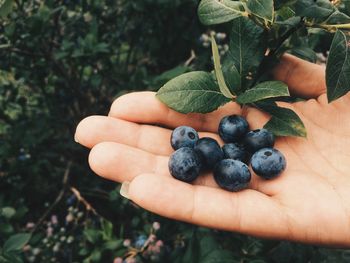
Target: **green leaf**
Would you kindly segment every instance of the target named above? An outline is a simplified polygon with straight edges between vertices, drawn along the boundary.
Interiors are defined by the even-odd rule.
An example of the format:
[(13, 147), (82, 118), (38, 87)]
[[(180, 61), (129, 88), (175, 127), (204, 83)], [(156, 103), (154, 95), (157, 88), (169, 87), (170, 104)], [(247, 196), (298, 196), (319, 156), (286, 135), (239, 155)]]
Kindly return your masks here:
[(4, 251), (9, 252), (14, 251), (18, 251), (22, 249), (29, 241), (31, 237), (31, 234), (25, 233), (19, 233), (21, 234), (16, 234), (11, 236), (5, 243), (3, 247)]
[(288, 86), (284, 83), (280, 81), (268, 81), (260, 83), (251, 89), (250, 89), (246, 91), (242, 94), (237, 97), (236, 101), (241, 104), (244, 104), (256, 102), (265, 99), (274, 97), (289, 96)]
[(208, 234), (204, 234), (199, 237), (200, 241), (200, 262), (210, 254), (214, 250), (218, 249), (221, 247), (220, 245), (214, 237)]
[(229, 55), (225, 55), (223, 59), (222, 66), (222, 72), (226, 83), (232, 94), (237, 94), (241, 89), (241, 80), (240, 75), (235, 65), (233, 60)]
[(0, 209), (0, 215), (4, 216), (5, 218), (9, 219), (15, 215), (16, 211), (14, 208), (10, 207), (4, 207)]
[(197, 233), (195, 229), (194, 229), (192, 233), (191, 239), (189, 241), (186, 250), (182, 259), (181, 262), (185, 263), (189, 263), (200, 262), (200, 244), (198, 236), (197, 238)]
[(250, 0), (247, 2), (247, 6), (248, 8), (251, 12), (252, 13), (257, 16), (272, 22), (274, 18), (274, 5), (273, 0)]
[(90, 256), (91, 262), (102, 262), (100, 261), (101, 259), (101, 255), (102, 257), (101, 251), (99, 249), (95, 249), (91, 254)]
[(7, 16), (12, 10), (13, 4), (13, 0), (3, 0), (1, 1), (0, 2), (0, 17), (2, 17), (2, 18)]
[(297, 0), (276, 0), (272, 1), (274, 2), (274, 9), (276, 10), (280, 9), (284, 7), (288, 7), (289, 5), (294, 3)]
[(88, 248), (84, 247), (83, 247), (78, 251), (78, 255), (83, 256), (85, 256), (89, 254), (90, 250)]
[(232, 22), (232, 30), (230, 35), (230, 39), (228, 55), (233, 61), (241, 77), (241, 84), (243, 89), (247, 89), (251, 84), (256, 76), (257, 70), (263, 58), (266, 51), (267, 39), (266, 33), (261, 27), (257, 26), (254, 22), (249, 19), (244, 17), (240, 17)]
[(107, 240), (111, 239), (113, 235), (113, 224), (109, 221), (103, 219), (101, 223), (102, 233), (104, 239)]
[(233, 99), (233, 95), (230, 91), (225, 82), (225, 81), (221, 67), (220, 57), (218, 49), (214, 36), (212, 36), (211, 39), (212, 51), (214, 63), (215, 73), (221, 93), (226, 97), (231, 99), (232, 97)]
[(116, 249), (121, 247), (123, 243), (123, 240), (112, 240), (108, 241), (103, 245), (104, 249), (109, 250), (116, 250)]
[(317, 19), (325, 19), (332, 14), (335, 10), (334, 6), (327, 0), (316, 0), (318, 1), (310, 0), (298, 0), (295, 5), (295, 9), (297, 17), (298, 16), (305, 17)]
[(3, 234), (10, 234), (14, 232), (13, 226), (9, 223), (1, 223), (0, 226), (0, 233)]
[(20, 256), (19, 254), (18, 256), (18, 254), (14, 252), (9, 252), (11, 253), (4, 253), (3, 256), (4, 257), (2, 260), (0, 256), (0, 263), (23, 263), (23, 261)]
[(335, 24), (346, 24), (350, 23), (350, 17), (344, 13), (343, 13), (339, 11), (336, 11), (332, 13), (323, 23), (324, 24), (334, 25)]
[(162, 85), (163, 85), (168, 81), (180, 75), (190, 71), (190, 69), (188, 66), (180, 65), (178, 66), (176, 66), (176, 67), (164, 72), (160, 75), (156, 77), (152, 80), (152, 85), (159, 85), (158, 88)]
[[(276, 12), (276, 14), (280, 19), (281, 17), (282, 21), (276, 21), (276, 23), (282, 22), (282, 24), (285, 20), (293, 18), (296, 19), (299, 17), (295, 17), (295, 13), (293, 9), (287, 6), (285, 6)], [(298, 20), (299, 23), (300, 19), (300, 17)]]
[(208, 25), (218, 24), (230, 21), (234, 19), (243, 15), (248, 15), (244, 10), (243, 4), (237, 1), (225, 0), (202, 0), (199, 5), (198, 10), (198, 15), (200, 20), (203, 24)]
[(171, 108), (179, 112), (184, 113), (196, 112), (201, 113), (207, 113), (212, 111), (231, 100), (222, 95), (218, 88), (218, 85), (215, 81), (210, 73), (199, 71), (192, 72), (186, 73), (175, 78), (166, 83), (157, 93), (157, 98)]
[(273, 104), (264, 102), (259, 102), (254, 105), (271, 115), (271, 119), (263, 127), (271, 131), (274, 135), (279, 136), (289, 136), (306, 137), (307, 133), (304, 125), (302, 121), (297, 114), (293, 111), (287, 108), (279, 107), (274, 103)]
[(316, 52), (312, 49), (308, 47), (304, 46), (300, 46), (302, 47), (296, 47), (291, 49), (290, 52), (292, 54), (298, 57), (311, 62), (316, 64), (317, 58)]
[(326, 75), (327, 93), (328, 101), (331, 102), (344, 95), (350, 90), (350, 36), (342, 31), (338, 30), (335, 35), (331, 45), (330, 52), (328, 58), (326, 70)]
[(98, 242), (101, 236), (101, 232), (97, 230), (93, 229), (87, 229), (83, 231), (84, 236), (85, 236), (88, 241), (94, 244), (95, 243), (97, 243), (97, 240)]
[(219, 249), (218, 250), (214, 250), (205, 257), (201, 259), (200, 263), (233, 263), (240, 262), (235, 259), (233, 253), (227, 250)]

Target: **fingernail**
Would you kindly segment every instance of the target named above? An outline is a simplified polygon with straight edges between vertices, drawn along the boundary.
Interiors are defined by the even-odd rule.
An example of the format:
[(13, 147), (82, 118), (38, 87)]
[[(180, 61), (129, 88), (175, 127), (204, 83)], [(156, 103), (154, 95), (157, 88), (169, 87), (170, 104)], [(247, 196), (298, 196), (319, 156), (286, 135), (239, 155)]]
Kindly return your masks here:
[(78, 139), (77, 138), (75, 133), (74, 137), (74, 141), (77, 143), (79, 143)]
[(122, 183), (120, 191), (120, 195), (127, 199), (130, 199), (128, 194), (130, 182), (126, 181)]

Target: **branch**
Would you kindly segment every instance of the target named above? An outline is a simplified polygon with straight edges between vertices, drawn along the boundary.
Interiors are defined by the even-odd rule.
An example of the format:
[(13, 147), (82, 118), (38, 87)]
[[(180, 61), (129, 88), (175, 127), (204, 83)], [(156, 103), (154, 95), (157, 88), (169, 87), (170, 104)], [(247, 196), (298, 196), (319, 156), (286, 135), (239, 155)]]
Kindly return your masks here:
[(333, 32), (337, 30), (338, 29), (350, 30), (350, 23), (340, 24), (327, 24), (327, 22), (326, 22), (319, 24), (315, 24), (311, 22), (305, 22), (305, 24), (307, 27), (318, 28), (324, 29), (330, 32)]
[(57, 196), (55, 200), (51, 205), (44, 213), (41, 218), (40, 218), (31, 232), (34, 233), (47, 217), (56, 206), (62, 199), (67, 189), (68, 182), (68, 178), (70, 173), (72, 162), (70, 161), (67, 165), (63, 178), (62, 183), (63, 186), (61, 190)]
[(80, 202), (82, 202), (85, 206), (88, 211), (91, 211), (96, 215), (100, 217), (103, 217), (97, 213), (97, 212), (88, 201), (84, 198), (82, 196), (78, 190), (74, 187), (70, 187), (70, 189)]
[(191, 51), (191, 55), (186, 61), (184, 64), (185, 66), (189, 66), (196, 57), (196, 55), (193, 49)]

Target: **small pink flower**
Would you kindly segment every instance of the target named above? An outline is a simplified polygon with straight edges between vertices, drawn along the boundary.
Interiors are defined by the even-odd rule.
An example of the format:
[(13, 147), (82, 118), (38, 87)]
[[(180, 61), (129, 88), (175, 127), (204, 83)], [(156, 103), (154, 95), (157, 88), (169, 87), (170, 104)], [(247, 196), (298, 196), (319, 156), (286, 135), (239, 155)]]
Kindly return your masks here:
[(46, 231), (47, 237), (51, 237), (53, 233), (53, 228), (50, 226), (49, 226)]
[(156, 231), (160, 229), (160, 223), (158, 222), (154, 222), (152, 226), (155, 231), (156, 229)]
[(26, 245), (23, 247), (23, 251), (26, 252), (30, 250), (31, 248), (31, 246), (30, 245)]
[(124, 261), (127, 263), (136, 263), (136, 259), (134, 258), (128, 258)]
[(54, 225), (58, 224), (58, 219), (56, 215), (52, 215), (51, 218), (51, 223)]
[(36, 227), (34, 226), (36, 225), (32, 222), (28, 222), (26, 225), (26, 228), (29, 229)]
[(164, 244), (162, 240), (158, 240), (155, 245), (159, 247), (162, 247)]
[(114, 263), (123, 263), (123, 259), (120, 257), (118, 257), (114, 259), (113, 262)]
[(66, 217), (66, 222), (69, 223), (73, 221), (74, 219), (74, 218), (73, 214), (69, 213)]
[(128, 247), (132, 244), (131, 243), (130, 239), (125, 239), (123, 243), (123, 246)]
[(151, 242), (152, 243), (156, 241), (156, 236), (153, 234), (151, 234), (148, 239), (150, 243)]

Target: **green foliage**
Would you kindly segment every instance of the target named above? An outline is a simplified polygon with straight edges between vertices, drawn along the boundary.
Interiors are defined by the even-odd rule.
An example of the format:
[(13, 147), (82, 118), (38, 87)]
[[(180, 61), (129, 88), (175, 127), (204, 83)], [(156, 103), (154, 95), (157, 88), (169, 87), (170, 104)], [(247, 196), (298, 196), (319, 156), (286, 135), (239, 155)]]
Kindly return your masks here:
[(270, 22), (273, 22), (274, 18), (274, 5), (273, 0), (252, 0), (247, 2), (247, 6), (251, 13), (261, 18), (265, 19)]
[(294, 136), (305, 137), (307, 136), (307, 132), (303, 123), (299, 117), (295, 112), (290, 109), (279, 107), (274, 103), (261, 102), (257, 104), (257, 107), (264, 111), (268, 113), (272, 116), (270, 120), (265, 124), (264, 128), (265, 128), (273, 132), (277, 136)]
[(212, 35), (211, 41), (213, 57), (215, 73), (218, 84), (220, 91), (225, 97), (229, 98), (233, 98), (233, 95), (230, 90), (226, 85), (223, 73), (221, 66), (220, 57), (217, 45), (214, 37)]
[(201, 22), (206, 25), (218, 24), (230, 21), (238, 17), (242, 16), (247, 14), (243, 12), (244, 8), (242, 3), (229, 0), (202, 0), (198, 8), (198, 15)]
[(244, 91), (249, 88), (252, 82), (256, 77), (257, 71), (266, 51), (267, 46), (266, 45), (266, 33), (263, 29), (247, 18), (242, 17), (238, 19), (233, 22), (230, 37), (228, 56), (232, 60), (240, 75), (241, 79), (241, 84)]
[(282, 82), (278, 81), (265, 81), (267, 82), (262, 82), (258, 84), (244, 93), (240, 95), (236, 98), (236, 101), (241, 104), (246, 104), (255, 102), (270, 98), (276, 97), (289, 96), (289, 93), (288, 86)]
[(2, 0), (0, 3), (0, 17), (5, 17), (11, 12), (13, 4), (13, 0)]
[(298, 0), (295, 5), (295, 9), (296, 15), (303, 17), (318, 19), (324, 20), (334, 12), (334, 8), (332, 4), (328, 1), (326, 0), (319, 0), (315, 1), (311, 0)]
[(31, 236), (31, 234), (16, 234), (12, 236), (4, 243), (3, 250), (6, 254), (6, 252), (18, 251), (22, 249), (29, 241)]
[[(320, 46), (321, 38), (324, 32), (320, 31), (336, 32), (330, 51), (329, 59), (327, 65), (327, 91), (329, 102), (342, 96), (350, 90), (349, 75), (350, 56), (348, 56), (349, 44), (350, 18), (346, 12), (348, 8), (348, 2), (338, 3), (339, 8), (333, 3), (327, 0), (270, 1), (272, 0), (226, 1), (202, 0), (198, 8), (199, 19), (203, 24), (208, 25), (227, 23), (227, 28), (231, 28), (228, 52), (223, 57), (222, 67), (216, 41), (212, 40), (212, 51), (215, 73), (219, 88), (223, 96), (242, 105), (257, 106), (253, 103), (273, 98), (277, 100), (289, 94), (286, 86), (272, 82), (265, 82), (270, 79), (269, 72), (274, 64), (285, 51), (315, 63), (318, 58), (314, 50)], [(179, 90), (183, 89), (185, 93), (189, 85), (180, 85), (185, 82), (184, 76), (180, 76), (170, 81), (173, 87), (176, 85), (176, 93), (163, 93), (170, 86), (166, 84), (159, 91), (162, 101), (172, 108), (182, 113), (195, 112), (211, 112), (227, 101), (218, 102), (214, 99), (214, 103), (210, 103), (207, 90), (215, 86), (211, 78), (196, 77), (191, 75), (191, 86), (205, 86), (205, 99), (195, 101), (195, 107), (184, 103), (192, 103), (192, 100), (183, 100), (187, 96)], [(282, 136), (306, 136), (306, 130), (299, 117), (292, 110), (274, 108), (271, 112), (272, 118), (265, 126), (277, 135)], [(199, 90), (195, 97), (202, 97)], [(322, 47), (323, 52), (327, 50)], [(216, 92), (215, 98), (219, 96)], [(176, 81), (181, 78), (181, 82)]]
[(216, 82), (212, 75), (209, 73), (201, 71), (196, 71), (192, 72), (186, 73), (170, 81), (166, 84), (158, 91), (157, 96), (160, 100), (171, 108), (183, 113), (197, 112), (206, 113), (214, 110), (229, 101), (220, 91)]
[(326, 72), (327, 88), (327, 94), (329, 102), (330, 102), (346, 94), (350, 89), (350, 34), (339, 30), (335, 34), (330, 51), (330, 54), (328, 58)]

